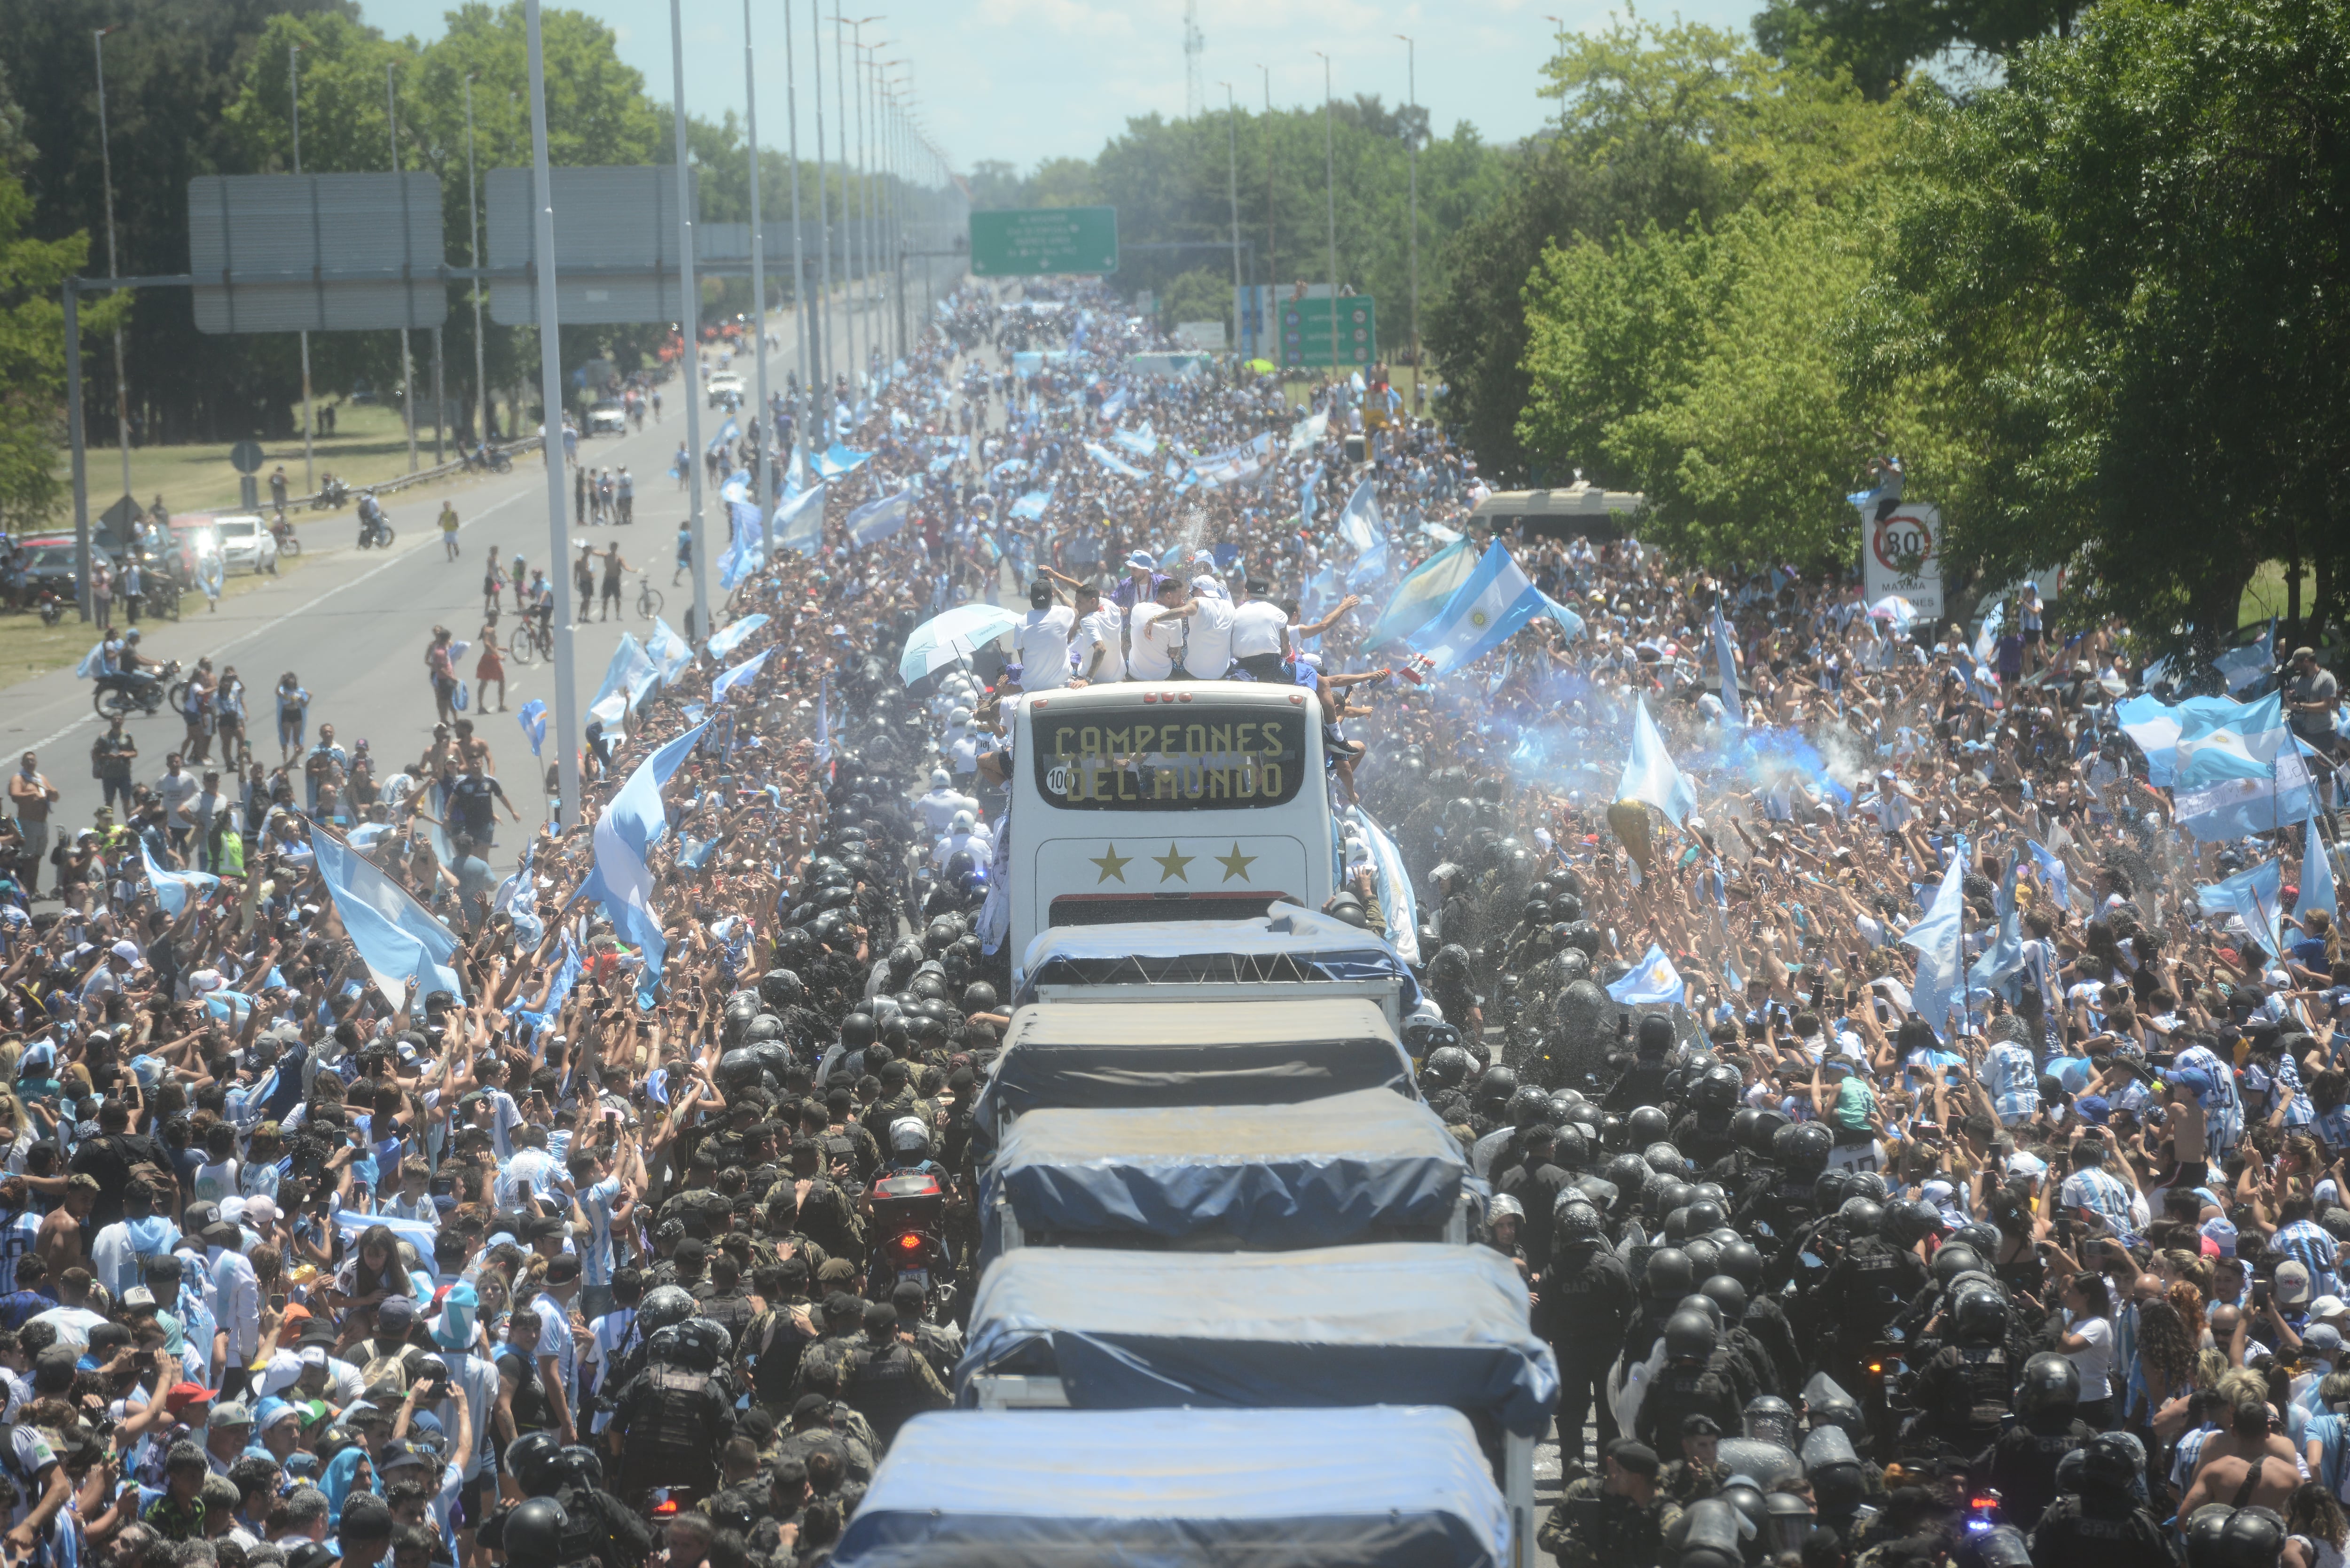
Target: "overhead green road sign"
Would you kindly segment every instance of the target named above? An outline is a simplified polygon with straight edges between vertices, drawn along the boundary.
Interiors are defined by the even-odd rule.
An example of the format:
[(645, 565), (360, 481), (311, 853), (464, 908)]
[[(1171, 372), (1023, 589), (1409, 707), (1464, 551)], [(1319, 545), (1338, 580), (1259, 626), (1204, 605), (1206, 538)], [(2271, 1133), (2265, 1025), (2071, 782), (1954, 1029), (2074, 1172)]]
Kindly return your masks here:
[[(1279, 308), (1280, 361), (1284, 367), (1367, 368), (1377, 360), (1378, 353), (1375, 299), (1365, 296), (1283, 301)], [(1337, 348), (1333, 352), (1334, 324)]]
[(1035, 276), (1116, 273), (1118, 267), (1117, 208), (1107, 206), (981, 211), (970, 213), (970, 268), (976, 276)]

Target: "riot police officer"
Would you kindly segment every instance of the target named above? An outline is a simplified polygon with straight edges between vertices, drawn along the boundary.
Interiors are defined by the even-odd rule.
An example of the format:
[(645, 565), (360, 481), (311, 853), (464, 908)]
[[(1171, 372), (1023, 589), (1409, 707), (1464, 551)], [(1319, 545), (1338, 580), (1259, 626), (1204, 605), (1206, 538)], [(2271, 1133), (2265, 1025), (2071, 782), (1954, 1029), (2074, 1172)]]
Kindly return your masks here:
[(2063, 1564), (2064, 1568), (2166, 1568), (2173, 1560), (2161, 1528), (2150, 1511), (2137, 1504), (2131, 1490), (2141, 1462), (2136, 1441), (2121, 1432), (2098, 1434), (2082, 1449), (2077, 1463), (2077, 1489), (2054, 1501), (2030, 1535), (2034, 1564)]
[(1607, 1392), (1607, 1377), (1617, 1347), (1638, 1306), (1628, 1268), (1607, 1243), (1604, 1219), (1578, 1190), (1561, 1197), (1552, 1220), (1552, 1261), (1541, 1278), (1534, 1325), (1537, 1334), (1553, 1346), (1563, 1379), (1557, 1415), (1562, 1446), (1574, 1445), (1565, 1460), (1579, 1460), (1585, 1418), (1596, 1403), (1599, 1440), (1603, 1449), (1618, 1433)]
[(2043, 1352), (2026, 1362), (2013, 1401), (2018, 1420), (1992, 1444), (1987, 1483), (2002, 1494), (2001, 1513), (2007, 1522), (2028, 1532), (2033, 1528), (2057, 1494), (2056, 1471), (2064, 1457), (2084, 1448), (2097, 1434), (2078, 1417), (2079, 1376), (2071, 1360), (2058, 1352)]
[(2008, 1305), (1993, 1286), (1977, 1281), (1956, 1294), (1944, 1316), (1945, 1342), (1918, 1373), (1914, 1392), (1920, 1412), (1911, 1426), (1915, 1437), (1945, 1445), (1970, 1459), (1997, 1437), (2009, 1413), (2014, 1377), (2005, 1347), (2009, 1326)]

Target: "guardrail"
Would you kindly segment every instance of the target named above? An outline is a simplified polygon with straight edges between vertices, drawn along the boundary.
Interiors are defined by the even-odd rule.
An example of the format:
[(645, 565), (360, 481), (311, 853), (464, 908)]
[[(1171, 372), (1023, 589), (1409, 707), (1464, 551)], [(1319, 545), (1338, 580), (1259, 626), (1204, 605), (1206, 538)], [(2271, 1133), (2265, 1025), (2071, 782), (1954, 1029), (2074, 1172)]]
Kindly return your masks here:
[[(355, 504), (357, 496), (363, 491), (371, 491), (380, 497), (395, 493), (409, 487), (467, 472), (468, 464), (461, 459), (365, 485), (351, 485), (347, 488), (347, 504)], [(494, 450), (510, 458), (517, 458), (542, 448), (544, 438), (535, 434), (512, 442), (497, 445)], [(317, 501), (319, 492), (297, 496), (289, 496), (286, 504), (289, 513), (297, 508), (308, 508)]]

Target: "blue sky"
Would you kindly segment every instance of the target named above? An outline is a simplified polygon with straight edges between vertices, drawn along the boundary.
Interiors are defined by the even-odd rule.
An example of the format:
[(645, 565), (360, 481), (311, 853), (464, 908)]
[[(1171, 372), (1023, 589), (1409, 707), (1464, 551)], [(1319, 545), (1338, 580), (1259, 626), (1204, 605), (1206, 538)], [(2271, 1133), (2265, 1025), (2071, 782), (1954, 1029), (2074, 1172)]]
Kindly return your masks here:
[[(863, 36), (889, 45), (883, 59), (901, 59), (939, 143), (960, 171), (983, 159), (1005, 160), (1024, 171), (1047, 156), (1091, 156), (1134, 115), (1184, 113), (1183, 0), (821, 0), (825, 14), (884, 15)], [(1466, 119), (1491, 140), (1514, 140), (1538, 128), (1549, 101), (1534, 97), (1540, 67), (1551, 51), (1552, 13), (1571, 30), (1598, 27), (1617, 5), (1586, 0), (1197, 0), (1204, 47), (1200, 65), (1211, 107), (1222, 106), (1230, 81), (1245, 105), (1263, 105), (1267, 77), (1276, 107), (1321, 102), (1324, 71), (1315, 48), (1331, 55), (1336, 93), (1376, 92), (1398, 103), (1406, 98), (1406, 48), (1393, 34), (1417, 37), (1419, 96), (1440, 134)], [(684, 0), (690, 113), (710, 118), (744, 104), (741, 5), (730, 0)], [(569, 0), (616, 29), (620, 55), (665, 96), (671, 75), (668, 9), (661, 0)], [(761, 140), (781, 146), (785, 133), (784, 7), (777, 0), (752, 0), (754, 39), (761, 64)], [(362, 0), (366, 20), (393, 36), (439, 36), (446, 0)], [(1695, 0), (1679, 16), (1742, 31), (1762, 0)], [(801, 74), (802, 152), (813, 155), (806, 88), (809, 0), (792, 0), (789, 10)], [(832, 51), (827, 29), (824, 58), (829, 132)]]

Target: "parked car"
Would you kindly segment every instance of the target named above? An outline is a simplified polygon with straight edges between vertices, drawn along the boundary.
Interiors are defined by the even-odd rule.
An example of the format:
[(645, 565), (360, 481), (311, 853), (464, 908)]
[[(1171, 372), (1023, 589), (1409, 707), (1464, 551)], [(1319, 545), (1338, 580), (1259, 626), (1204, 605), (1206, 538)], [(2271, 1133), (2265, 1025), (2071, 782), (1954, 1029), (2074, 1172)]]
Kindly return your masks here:
[(607, 399), (597, 402), (589, 409), (587, 432), (590, 437), (606, 434), (619, 435), (626, 433), (626, 410), (621, 400)]
[(265, 571), (275, 574), (278, 568), (278, 548), (273, 533), (260, 515), (248, 514), (217, 515), (209, 522), (226, 569), (233, 571), (243, 569), (257, 574)]
[[(47, 588), (68, 601), (78, 601), (79, 578), (74, 538), (48, 536), (20, 541), (20, 560), (24, 582), (28, 594)], [(103, 563), (120, 575), (116, 557), (94, 542), (90, 548), (93, 566)]]

